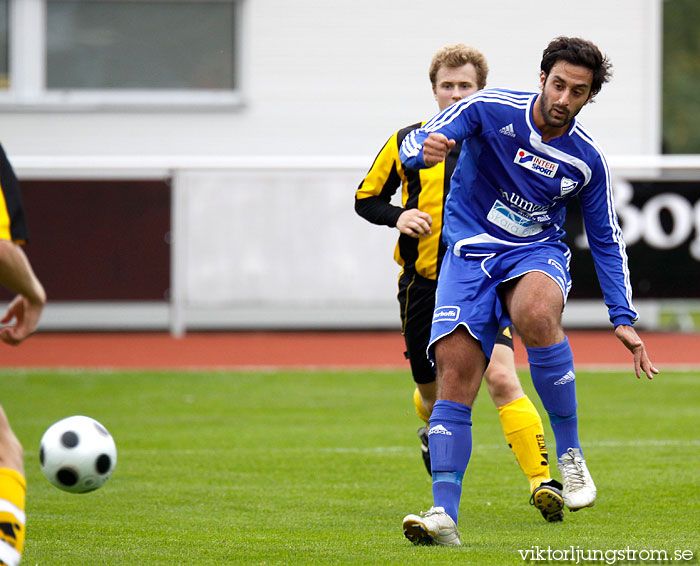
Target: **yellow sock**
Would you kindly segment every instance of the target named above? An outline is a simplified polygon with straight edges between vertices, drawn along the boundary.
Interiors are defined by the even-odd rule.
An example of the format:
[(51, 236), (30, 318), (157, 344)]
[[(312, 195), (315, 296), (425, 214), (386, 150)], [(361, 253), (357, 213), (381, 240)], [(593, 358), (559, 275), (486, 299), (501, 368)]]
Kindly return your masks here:
[(539, 413), (528, 397), (525, 396), (498, 408), (499, 415), (505, 437), (523, 471), (528, 478), (531, 492), (543, 482), (551, 478), (542, 422)]
[(427, 410), (423, 405), (418, 388), (416, 388), (414, 392), (413, 399), (416, 411), (419, 417), (427, 424), (429, 424), (430, 414)]
[(0, 468), (0, 563), (9, 566), (17, 566), (20, 562), (25, 540), (25, 511), (26, 479), (18, 472), (8, 468)]

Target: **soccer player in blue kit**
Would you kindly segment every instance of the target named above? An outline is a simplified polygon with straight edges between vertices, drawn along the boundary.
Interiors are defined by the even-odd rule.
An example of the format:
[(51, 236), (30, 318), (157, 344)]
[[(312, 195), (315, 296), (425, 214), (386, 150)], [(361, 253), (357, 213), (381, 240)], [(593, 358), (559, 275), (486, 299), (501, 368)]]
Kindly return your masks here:
[(403, 520), (404, 535), (416, 544), (460, 545), (457, 526), (463, 479), (471, 454), (471, 409), (499, 327), (513, 323), (526, 348), (533, 383), (549, 416), (554, 434), (565, 505), (573, 511), (594, 505), (597, 492), (579, 443), (573, 355), (561, 324), (561, 316), (571, 284), (568, 247), (562, 242), (566, 205), (575, 195), (579, 198), (588, 239), (606, 305), (617, 336), (633, 354), (636, 377), (658, 374), (633, 326), (638, 316), (633, 306), (625, 246), (615, 212), (609, 170), (602, 152), (575, 117), (610, 78), (610, 62), (593, 43), (579, 38), (555, 38), (542, 53), (539, 94), (488, 88), (457, 102), (408, 135), (401, 146), (401, 160), (407, 167), (426, 168), (441, 162), (456, 143), (463, 142), (445, 209), (443, 236), (448, 247), (439, 275), (429, 352), (437, 367), (437, 399), (430, 419), (429, 442), (433, 465), (433, 507), (421, 515), (408, 515)]

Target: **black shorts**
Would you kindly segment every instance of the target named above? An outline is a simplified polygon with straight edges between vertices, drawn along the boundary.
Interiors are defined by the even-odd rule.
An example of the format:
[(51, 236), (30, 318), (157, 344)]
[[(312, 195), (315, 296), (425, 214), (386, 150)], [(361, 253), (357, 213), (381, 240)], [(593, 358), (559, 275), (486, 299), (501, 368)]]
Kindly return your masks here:
[(506, 346), (510, 348), (510, 349), (514, 349), (513, 340), (513, 326), (508, 326), (506, 327), (499, 327), (497, 336), (495, 340), (495, 344), (501, 344)]
[[(420, 384), (429, 383), (435, 381), (435, 370), (427, 356), (427, 349), (430, 339), (432, 319), (435, 306), (435, 297), (437, 282), (414, 273), (404, 272), (399, 279), (399, 289), (397, 297), (399, 302), (403, 333), (407, 350), (404, 355), (409, 360), (414, 381)], [(513, 348), (512, 327), (501, 327), (495, 342)]]
[(404, 355), (409, 360), (414, 381), (418, 383), (429, 383), (435, 381), (435, 371), (427, 356), (427, 348), (430, 338), (431, 326), (435, 304), (436, 281), (425, 278), (417, 274), (404, 272), (399, 279), (399, 289), (397, 297), (400, 305), (400, 311), (403, 333), (407, 350)]

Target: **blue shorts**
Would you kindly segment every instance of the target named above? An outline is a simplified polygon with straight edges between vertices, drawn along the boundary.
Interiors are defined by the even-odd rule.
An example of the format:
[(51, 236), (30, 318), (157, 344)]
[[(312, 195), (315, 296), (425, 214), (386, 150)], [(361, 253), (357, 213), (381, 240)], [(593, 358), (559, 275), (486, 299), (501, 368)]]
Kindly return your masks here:
[(428, 351), (429, 358), (434, 361), (433, 347), (436, 341), (453, 332), (460, 324), (476, 339), (480, 341), (483, 352), (490, 358), (499, 327), (513, 324), (501, 300), (500, 285), (534, 271), (542, 272), (550, 277), (560, 286), (565, 304), (572, 284), (569, 272), (570, 251), (566, 245), (560, 242), (534, 243), (499, 253), (470, 253), (467, 249), (457, 256), (449, 251), (445, 254), (439, 276)]

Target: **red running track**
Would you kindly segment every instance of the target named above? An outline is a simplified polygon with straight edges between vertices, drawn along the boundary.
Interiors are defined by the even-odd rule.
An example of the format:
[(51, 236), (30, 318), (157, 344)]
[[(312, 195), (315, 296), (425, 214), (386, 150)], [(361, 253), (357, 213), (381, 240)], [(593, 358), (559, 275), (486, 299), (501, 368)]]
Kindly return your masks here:
[[(174, 338), (166, 333), (38, 333), (18, 347), (0, 347), (0, 367), (31, 368), (66, 367), (95, 368), (159, 368), (168, 369), (286, 367), (293, 368), (324, 367), (409, 368), (403, 356), (404, 346), (402, 337), (398, 331), (339, 331), (315, 332), (251, 332), (191, 333), (182, 338)], [(611, 331), (573, 331), (568, 333), (577, 367), (590, 366), (632, 366), (632, 357)], [(700, 367), (700, 334), (670, 333), (647, 333), (640, 331), (652, 361), (662, 372), (665, 367)], [(516, 336), (516, 364), (526, 366), (526, 353)]]

